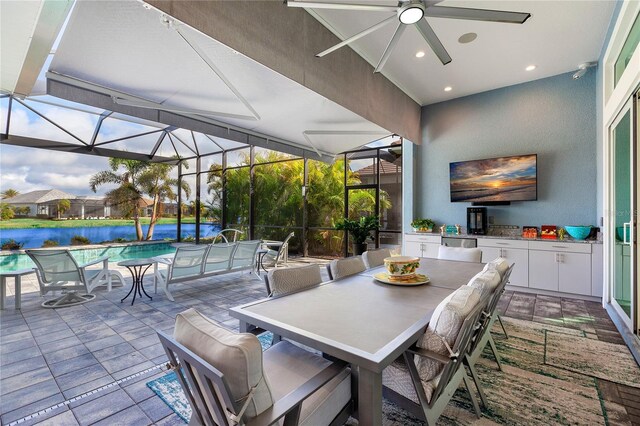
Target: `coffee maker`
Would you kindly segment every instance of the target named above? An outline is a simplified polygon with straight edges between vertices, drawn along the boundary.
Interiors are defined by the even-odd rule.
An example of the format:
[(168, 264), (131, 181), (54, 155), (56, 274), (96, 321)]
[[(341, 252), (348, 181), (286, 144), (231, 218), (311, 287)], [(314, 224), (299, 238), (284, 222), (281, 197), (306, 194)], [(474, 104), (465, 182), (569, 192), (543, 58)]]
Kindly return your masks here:
[(487, 207), (468, 207), (467, 210), (467, 233), (477, 235), (486, 235), (487, 231)]

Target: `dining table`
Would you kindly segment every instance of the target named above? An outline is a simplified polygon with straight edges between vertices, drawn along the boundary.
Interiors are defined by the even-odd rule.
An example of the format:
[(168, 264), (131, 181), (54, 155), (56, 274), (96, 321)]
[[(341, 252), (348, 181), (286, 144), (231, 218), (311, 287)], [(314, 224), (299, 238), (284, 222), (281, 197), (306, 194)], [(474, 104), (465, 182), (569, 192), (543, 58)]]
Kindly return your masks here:
[(232, 308), (229, 313), (240, 321), (240, 331), (245, 332), (254, 327), (259, 327), (352, 364), (353, 390), (356, 415), (361, 425), (382, 425), (382, 372), (423, 334), (437, 305), (456, 289), (465, 284), (483, 268), (485, 264), (421, 258), (419, 267), (416, 272), (428, 276), (428, 284), (413, 286), (392, 285), (377, 281), (373, 275), (385, 271), (384, 265), (336, 280), (326, 282), (314, 287), (280, 296), (263, 299)]

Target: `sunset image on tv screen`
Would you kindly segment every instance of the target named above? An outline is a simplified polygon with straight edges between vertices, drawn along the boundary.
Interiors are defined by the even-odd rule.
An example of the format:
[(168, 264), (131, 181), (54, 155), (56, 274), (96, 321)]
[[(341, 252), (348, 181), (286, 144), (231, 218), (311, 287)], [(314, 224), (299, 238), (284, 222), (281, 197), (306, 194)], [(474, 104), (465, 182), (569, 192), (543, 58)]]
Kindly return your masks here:
[(513, 201), (528, 201), (537, 199), (537, 155), (531, 155), (507, 157), (450, 163), (450, 178), (451, 202)]

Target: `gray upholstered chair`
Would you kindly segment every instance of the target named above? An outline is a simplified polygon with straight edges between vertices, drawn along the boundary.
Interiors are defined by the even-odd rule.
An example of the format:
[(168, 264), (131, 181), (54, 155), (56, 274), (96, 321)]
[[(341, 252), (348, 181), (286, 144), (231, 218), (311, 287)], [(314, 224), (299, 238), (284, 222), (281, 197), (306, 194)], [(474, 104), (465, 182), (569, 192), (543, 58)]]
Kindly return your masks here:
[(317, 285), (322, 282), (322, 278), (319, 265), (315, 264), (305, 266), (281, 269), (274, 269), (268, 272), (265, 281), (268, 296), (276, 296), (293, 292)]
[(384, 259), (391, 256), (390, 250), (382, 248), (383, 249), (369, 250), (364, 252), (362, 256), (364, 262), (367, 269), (373, 268), (384, 264)]
[(481, 249), (477, 248), (452, 247), (441, 245), (438, 252), (438, 259), (443, 260), (450, 260), (470, 262), (481, 262), (482, 254)]
[(482, 403), (486, 408), (488, 405), (487, 400), (484, 394), (479, 377), (475, 368), (475, 364), (482, 354), (487, 344), (489, 344), (497, 364), (500, 371), (502, 371), (501, 361), (497, 349), (490, 332), (497, 318), (498, 319), (506, 336), (506, 331), (496, 311), (497, 305), (508, 281), (514, 265), (509, 266), (505, 259), (499, 258), (489, 263), (488, 263), (483, 271), (472, 278), (467, 285), (480, 291), (482, 296), (488, 298), (488, 303), (482, 313), (479, 324), (471, 343), (468, 351), (464, 356), (463, 361), (468, 368), (472, 378), (477, 387)]
[(355, 256), (348, 258), (333, 260), (327, 265), (327, 269), (330, 279), (333, 280), (363, 272), (366, 268), (361, 256)]
[(419, 338), (418, 342), (404, 353), (403, 361), (397, 361), (383, 371), (383, 383), (386, 387), (385, 397), (425, 420), (427, 425), (433, 426), (448, 404), (456, 390), (463, 382), (468, 392), (475, 412), (480, 419), (480, 409), (463, 363), (463, 357), (468, 351), (482, 314), (487, 304), (487, 298), (482, 298), (479, 291), (468, 286), (462, 286), (438, 305), (424, 334)]
[(237, 334), (225, 329), (192, 308), (177, 315), (173, 338), (158, 331), (161, 342), (193, 410), (190, 425), (210, 425), (229, 426), (239, 424), (250, 426), (278, 424), (314, 426), (343, 424), (347, 420), (352, 406), (350, 369), (341, 361), (332, 362), (285, 341), (277, 343), (263, 353), (258, 338), (248, 333)]
[[(77, 305), (94, 299), (95, 295), (90, 294), (96, 287), (107, 285), (107, 291), (111, 291), (114, 279), (122, 286), (124, 282), (123, 276), (117, 271), (108, 269), (108, 257), (102, 257), (87, 263), (79, 265), (69, 251), (65, 249), (25, 250), (26, 253), (36, 265), (36, 276), (39, 284), (41, 297), (50, 292), (60, 291), (63, 293), (60, 297), (42, 302), (42, 307), (53, 308)], [(92, 269), (88, 267), (102, 264), (100, 268)]]

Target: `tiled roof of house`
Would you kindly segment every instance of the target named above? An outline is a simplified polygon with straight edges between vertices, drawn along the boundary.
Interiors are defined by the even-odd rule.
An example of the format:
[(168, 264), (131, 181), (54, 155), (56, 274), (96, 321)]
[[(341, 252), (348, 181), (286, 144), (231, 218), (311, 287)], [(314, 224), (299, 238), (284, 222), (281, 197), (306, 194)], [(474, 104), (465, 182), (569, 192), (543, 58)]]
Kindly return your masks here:
[(37, 204), (49, 202), (55, 200), (66, 199), (71, 200), (76, 199), (76, 196), (56, 189), (51, 189), (49, 190), (39, 190), (17, 195), (13, 197), (2, 200), (4, 202), (10, 204)]
[[(401, 173), (401, 167), (387, 161), (380, 159), (380, 175), (387, 174), (392, 174)], [(361, 169), (356, 172), (361, 175), (374, 175), (376, 172), (376, 168), (374, 163), (368, 166)]]

